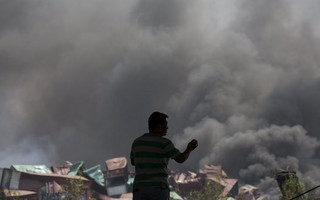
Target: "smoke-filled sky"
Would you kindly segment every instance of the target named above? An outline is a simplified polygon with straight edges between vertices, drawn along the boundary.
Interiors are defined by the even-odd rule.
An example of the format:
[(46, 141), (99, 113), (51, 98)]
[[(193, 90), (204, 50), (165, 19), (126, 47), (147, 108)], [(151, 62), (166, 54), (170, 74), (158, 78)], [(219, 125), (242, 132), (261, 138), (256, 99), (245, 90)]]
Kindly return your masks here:
[(182, 151), (190, 139), (196, 138), (200, 145), (183, 167), (194, 171), (206, 164), (220, 164), (230, 177), (240, 178), (241, 182), (258, 186), (265, 192), (272, 195), (275, 191), (271, 170), (292, 168), (305, 178), (311, 178), (316, 182), (320, 180), (320, 26), (320, 3), (316, 0), (222, 0), (124, 0), (120, 1), (102, 0), (87, 1), (83, 0), (0, 0), (0, 167), (7, 167), (13, 164), (60, 164), (67, 160), (74, 162), (82, 159), (88, 167), (99, 164), (112, 157), (124, 156), (128, 158), (132, 140), (147, 131), (147, 117), (155, 110), (169, 114), (169, 136)]

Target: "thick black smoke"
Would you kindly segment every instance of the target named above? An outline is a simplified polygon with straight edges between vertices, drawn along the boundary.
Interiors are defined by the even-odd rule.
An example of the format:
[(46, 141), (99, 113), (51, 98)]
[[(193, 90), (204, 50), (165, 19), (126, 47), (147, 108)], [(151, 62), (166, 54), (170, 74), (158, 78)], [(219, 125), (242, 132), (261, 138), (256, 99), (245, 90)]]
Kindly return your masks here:
[(182, 151), (188, 140), (194, 138), (199, 140), (198, 156), (192, 156), (184, 167), (196, 170), (204, 164), (221, 164), (229, 175), (240, 179), (242, 183), (257, 185), (271, 196), (275, 194), (271, 171), (278, 168), (293, 168), (302, 176), (317, 182), (319, 178), (319, 149), (320, 85), (320, 27), (318, 23), (320, 4), (314, 0), (300, 1), (296, 0), (218, 1), (203, 0), (197, 1), (164, 0), (92, 1), (78, 0), (62, 1), (38, 0), (22, 1), (16, 0), (0, 1), (0, 126), (1, 136), (0, 145), (1, 167), (13, 164), (55, 164), (68, 160), (72, 161), (83, 160), (90, 166), (116, 156), (128, 156), (132, 140), (147, 130), (147, 118), (151, 112), (158, 110), (169, 114), (170, 136)]

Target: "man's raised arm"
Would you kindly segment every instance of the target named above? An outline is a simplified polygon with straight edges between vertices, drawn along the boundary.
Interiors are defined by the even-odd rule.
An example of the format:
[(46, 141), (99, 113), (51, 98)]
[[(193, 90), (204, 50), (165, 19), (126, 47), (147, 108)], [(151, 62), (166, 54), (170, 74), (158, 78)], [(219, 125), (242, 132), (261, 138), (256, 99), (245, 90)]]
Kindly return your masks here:
[(184, 152), (180, 154), (175, 157), (174, 158), (175, 161), (179, 163), (181, 163), (185, 162), (188, 158), (190, 154), (190, 152), (194, 150), (196, 147), (197, 149), (198, 144), (197, 140), (193, 139), (193, 140), (189, 142), (187, 147), (185, 151)]

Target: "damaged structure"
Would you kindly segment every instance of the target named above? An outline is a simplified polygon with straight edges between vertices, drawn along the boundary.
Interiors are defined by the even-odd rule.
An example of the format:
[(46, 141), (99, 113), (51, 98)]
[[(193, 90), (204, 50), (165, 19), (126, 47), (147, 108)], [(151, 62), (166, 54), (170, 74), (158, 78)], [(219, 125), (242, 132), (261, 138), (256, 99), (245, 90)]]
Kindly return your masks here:
[(212, 186), (216, 193), (218, 197), (225, 197), (230, 196), (235, 197), (238, 192), (238, 179), (228, 178), (226, 173), (222, 169), (221, 165), (217, 166), (211, 165), (205, 165), (203, 170), (199, 170), (198, 174), (190, 171), (186, 174), (184, 173), (174, 172), (169, 178), (169, 182), (176, 190), (180, 191), (181, 195), (184, 196), (192, 191), (202, 191), (205, 185), (208, 181), (212, 182)]
[[(132, 200), (132, 186), (134, 179), (134, 172), (128, 172), (127, 159), (124, 157), (110, 159), (105, 161), (106, 170), (102, 170), (100, 164), (90, 168), (85, 168), (83, 161), (73, 163), (67, 162), (63, 165), (57, 165), (49, 168), (44, 165), (13, 165), (9, 168), (0, 168), (0, 184), (1, 188), (0, 199), (13, 200), (19, 199), (24, 200), (51, 200), (76, 199), (87, 200), (91, 199), (102, 200), (114, 200), (118, 199), (127, 200)], [(221, 166), (206, 165), (196, 173), (193, 172), (183, 173), (176, 171), (172, 171), (169, 176), (169, 183), (172, 189), (170, 193), (171, 200), (183, 200), (190, 192), (195, 191), (203, 192), (206, 183), (210, 182), (212, 188), (219, 188), (219, 190), (215, 190), (215, 196), (220, 198), (230, 197), (230, 199), (234, 199), (241, 193), (243, 198), (247, 193), (247, 200), (257, 200), (257, 188), (248, 185), (238, 188), (238, 179), (229, 178)]]
[(132, 199), (132, 195), (128, 192), (127, 183), (128, 178), (127, 161), (125, 157), (121, 157), (119, 158), (111, 159), (106, 161), (106, 170), (102, 171), (100, 165), (97, 165), (88, 169), (84, 168), (84, 162), (80, 161), (72, 164), (73, 163), (68, 162), (64, 165), (56, 166), (49, 168), (44, 165), (13, 165), (9, 168), (0, 168), (0, 182), (1, 190), (0, 199), (17, 199), (17, 198), (25, 200), (49, 200), (53, 199), (57, 200), (68, 199), (77, 199), (86, 200), (91, 198), (104, 200), (121, 199)]

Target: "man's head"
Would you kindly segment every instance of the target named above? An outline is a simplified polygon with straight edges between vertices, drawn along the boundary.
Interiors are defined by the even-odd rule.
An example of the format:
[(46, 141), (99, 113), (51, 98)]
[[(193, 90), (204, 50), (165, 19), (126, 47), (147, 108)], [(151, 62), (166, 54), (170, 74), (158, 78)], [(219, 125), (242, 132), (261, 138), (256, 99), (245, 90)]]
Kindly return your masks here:
[(153, 112), (150, 116), (148, 120), (148, 124), (149, 130), (150, 132), (157, 133), (164, 136), (165, 135), (166, 135), (168, 127), (167, 124), (167, 120), (165, 120), (169, 117), (167, 115), (159, 112)]

